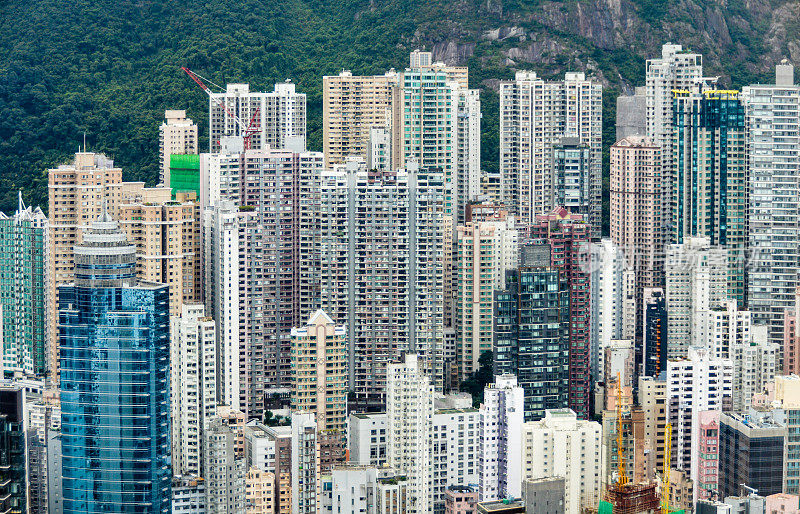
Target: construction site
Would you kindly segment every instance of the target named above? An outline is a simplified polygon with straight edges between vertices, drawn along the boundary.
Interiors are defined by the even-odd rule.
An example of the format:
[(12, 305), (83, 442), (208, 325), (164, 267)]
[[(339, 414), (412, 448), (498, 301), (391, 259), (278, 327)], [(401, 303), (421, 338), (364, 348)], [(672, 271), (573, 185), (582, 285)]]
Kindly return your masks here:
[[(662, 486), (659, 491), (658, 482), (653, 480), (637, 483), (630, 483), (626, 469), (626, 459), (624, 449), (626, 444), (623, 427), (623, 407), (621, 381), (619, 373), (617, 379), (616, 424), (617, 476), (615, 482), (609, 485), (606, 491), (604, 500), (600, 502), (596, 511), (590, 510), (599, 514), (681, 514), (685, 511), (673, 511), (669, 510), (670, 496), (670, 487), (669, 480), (662, 480)], [(669, 469), (671, 453), (671, 425), (667, 424), (665, 428), (667, 432), (665, 453), (666, 457), (662, 477), (669, 477)]]
[(657, 482), (650, 483), (630, 484), (619, 485), (615, 484), (609, 487), (606, 493), (606, 499), (600, 503), (597, 514), (661, 514), (662, 510), (661, 501), (657, 489)]

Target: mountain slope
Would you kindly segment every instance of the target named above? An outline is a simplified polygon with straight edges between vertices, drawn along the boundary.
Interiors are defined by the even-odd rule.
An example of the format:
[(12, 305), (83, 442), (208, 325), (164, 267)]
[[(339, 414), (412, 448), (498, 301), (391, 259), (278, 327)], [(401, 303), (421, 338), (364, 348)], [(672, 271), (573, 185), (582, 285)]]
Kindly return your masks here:
[(16, 206), (16, 189), (23, 188), (27, 201), (47, 207), (46, 168), (69, 158), (86, 135), (90, 150), (107, 152), (123, 167), (126, 180), (153, 180), (157, 175), (157, 133), (164, 109), (184, 107), (205, 133), (207, 98), (179, 69), (185, 65), (221, 84), (230, 81), (249, 82), (255, 89), (271, 89), (274, 82), (290, 77), (309, 98), (309, 142), (311, 149), (321, 149), (321, 77), (347, 68), (356, 73), (377, 73), (406, 66), (409, 50), (425, 46), (446, 62), (470, 65), (471, 86), (484, 89), (483, 165), (487, 169), (497, 169), (497, 80), (511, 78), (515, 68), (532, 68), (544, 76), (557, 76), (568, 70), (585, 70), (606, 84), (606, 143), (613, 143), (613, 107), (615, 94), (643, 82), (644, 58), (657, 55), (662, 42), (673, 41), (704, 54), (707, 74), (723, 76), (723, 82), (735, 86), (770, 78), (773, 65), (785, 56), (800, 64), (800, 2), (796, 0), (680, 0), (675, 2), (615, 0), (238, 0), (160, 0), (0, 0), (0, 159), (0, 209), (10, 211)]

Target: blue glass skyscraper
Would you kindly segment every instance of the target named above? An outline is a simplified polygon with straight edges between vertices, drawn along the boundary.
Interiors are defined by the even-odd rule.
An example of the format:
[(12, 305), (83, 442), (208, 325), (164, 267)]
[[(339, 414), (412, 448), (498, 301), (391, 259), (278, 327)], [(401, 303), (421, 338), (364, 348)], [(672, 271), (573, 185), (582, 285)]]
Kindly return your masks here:
[(59, 287), (59, 314), (61, 378), (63, 513), (169, 513), (171, 508), (171, 490), (169, 382), (169, 286), (138, 281), (135, 274), (136, 252), (116, 223), (106, 213), (84, 233), (84, 243), (75, 247), (75, 283)]

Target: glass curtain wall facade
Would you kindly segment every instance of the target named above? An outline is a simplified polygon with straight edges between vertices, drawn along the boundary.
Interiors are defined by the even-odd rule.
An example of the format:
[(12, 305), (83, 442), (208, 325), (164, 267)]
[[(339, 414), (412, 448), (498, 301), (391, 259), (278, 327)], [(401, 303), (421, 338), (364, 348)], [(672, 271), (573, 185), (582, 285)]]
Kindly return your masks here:
[(168, 513), (171, 509), (171, 489), (169, 379), (169, 286), (137, 281), (135, 277), (135, 247), (128, 243), (117, 224), (104, 215), (104, 219), (94, 223), (84, 236), (84, 244), (75, 247), (76, 283), (59, 287), (59, 320), (61, 355), (62, 461), (64, 513), (122, 512), (127, 513)]
[(526, 422), (543, 418), (546, 409), (558, 409), (567, 407), (569, 394), (569, 294), (567, 286), (559, 270), (549, 267), (522, 267), (507, 273), (507, 289), (495, 293), (495, 348), (494, 375), (513, 374), (524, 391), (524, 413)]
[(674, 120), (673, 161), (676, 177), (673, 210), (674, 235), (677, 243), (682, 243), (690, 236), (706, 236), (711, 243), (728, 249), (728, 296), (737, 299), (742, 306), (746, 299), (744, 270), (747, 233), (748, 179), (745, 110), (737, 91), (717, 90), (705, 90), (701, 92), (674, 91)]

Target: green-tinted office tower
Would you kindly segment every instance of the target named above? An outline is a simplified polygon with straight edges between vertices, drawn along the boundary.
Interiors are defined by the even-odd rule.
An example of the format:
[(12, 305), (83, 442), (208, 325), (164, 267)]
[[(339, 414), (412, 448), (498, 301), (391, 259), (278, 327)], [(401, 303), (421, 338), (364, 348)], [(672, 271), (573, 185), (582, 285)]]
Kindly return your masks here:
[(17, 372), (29, 375), (43, 375), (46, 371), (46, 352), (47, 328), (45, 311), (46, 305), (45, 241), (47, 230), (47, 218), (39, 208), (25, 208), (20, 198), (19, 209), (12, 218), (0, 213), (0, 306), (2, 310), (2, 334), (3, 348), (2, 365), (3, 375), (10, 377)]
[(543, 243), (524, 247), (520, 269), (507, 272), (507, 289), (495, 292), (495, 344), (494, 375), (513, 374), (524, 391), (524, 415), (526, 422), (543, 418), (546, 409), (567, 408), (569, 398), (569, 333), (570, 319), (569, 288), (562, 271), (550, 265), (550, 246)]
[(674, 108), (673, 167), (674, 174), (673, 233), (675, 242), (681, 244), (688, 236), (703, 236), (709, 238), (712, 245), (719, 245), (728, 249), (728, 295), (743, 305), (746, 299), (744, 271), (747, 229), (748, 178), (745, 112), (737, 91), (704, 89), (698, 84), (698, 91), (673, 91)]

